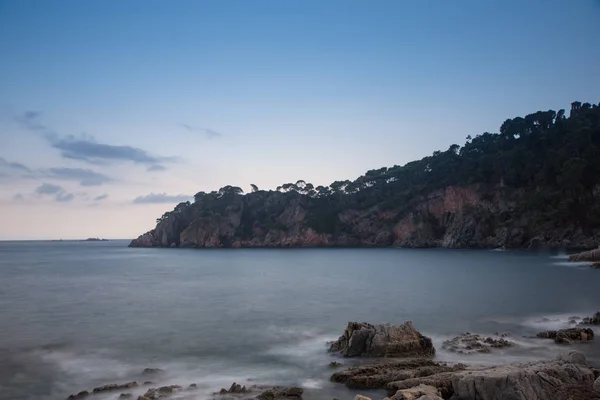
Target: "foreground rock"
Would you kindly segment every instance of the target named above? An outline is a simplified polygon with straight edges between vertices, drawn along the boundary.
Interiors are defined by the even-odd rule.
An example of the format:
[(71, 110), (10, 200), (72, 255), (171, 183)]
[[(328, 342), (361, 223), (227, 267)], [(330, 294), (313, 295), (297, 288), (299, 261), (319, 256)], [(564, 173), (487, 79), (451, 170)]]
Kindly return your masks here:
[(594, 371), (588, 366), (585, 356), (579, 352), (572, 351), (553, 361), (513, 364), (490, 367), (467, 368), (463, 365), (450, 366), (433, 362), (432, 360), (408, 360), (383, 364), (376, 364), (353, 368), (333, 374), (331, 379), (336, 382), (342, 382), (352, 388), (370, 389), (385, 388), (393, 400), (408, 399), (436, 399), (440, 397), (444, 399), (481, 400), (575, 400), (592, 399), (593, 388), (595, 377)]
[(455, 353), (469, 355), (477, 353), (490, 353), (495, 348), (504, 348), (513, 346), (514, 342), (509, 341), (502, 336), (491, 337), (493, 336), (485, 337), (467, 332), (447, 341), (443, 342), (442, 347), (444, 350)]
[(538, 333), (536, 336), (542, 338), (553, 339), (556, 343), (561, 344), (569, 344), (573, 342), (585, 342), (590, 341), (594, 339), (594, 333), (592, 329), (588, 328), (570, 328), (568, 329), (547, 331)]
[(599, 262), (600, 260), (600, 248), (596, 248), (598, 249), (595, 249), (583, 252), (569, 256), (569, 260), (571, 261), (580, 262)]
[(342, 336), (330, 346), (330, 351), (337, 352), (346, 357), (364, 356), (365, 357), (415, 357), (419, 356), (424, 357), (433, 356), (435, 352), (431, 339), (423, 335), (415, 329), (411, 321), (409, 321), (404, 324), (399, 326), (395, 326), (388, 324), (376, 325), (372, 325), (368, 323), (349, 322)]
[(451, 366), (428, 359), (411, 359), (387, 363), (373, 364), (351, 368), (347, 370), (336, 372), (331, 377), (331, 381), (341, 383), (353, 389), (369, 389), (384, 388), (391, 382), (408, 380), (446, 373), (460, 371), (466, 367), (462, 364)]
[(297, 387), (285, 388), (275, 387), (264, 391), (256, 397), (260, 400), (270, 400), (287, 398), (290, 399), (302, 399), (303, 389)]

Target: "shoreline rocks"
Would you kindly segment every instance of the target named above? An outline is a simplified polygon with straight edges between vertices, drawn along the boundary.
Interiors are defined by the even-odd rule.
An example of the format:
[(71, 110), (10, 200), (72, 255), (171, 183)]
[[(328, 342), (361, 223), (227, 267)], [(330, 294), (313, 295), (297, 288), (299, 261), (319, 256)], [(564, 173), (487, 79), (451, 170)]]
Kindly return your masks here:
[(579, 324), (580, 325), (600, 325), (600, 311), (598, 312), (597, 312), (592, 316), (583, 318)]
[(569, 261), (580, 262), (600, 262), (600, 248), (595, 249), (575, 254), (569, 256)]
[(578, 342), (586, 342), (594, 340), (594, 333), (592, 329), (588, 328), (569, 328), (567, 329), (546, 331), (540, 332), (535, 336), (539, 338), (552, 339), (556, 342), (554, 343), (563, 344), (569, 344), (575, 341)]
[(367, 357), (429, 357), (434, 355), (435, 351), (431, 339), (423, 335), (415, 329), (411, 321), (409, 321), (399, 326), (394, 326), (390, 324), (373, 325), (365, 322), (361, 323), (357, 322), (349, 322), (342, 336), (336, 341), (331, 344), (329, 351), (338, 353), (345, 357), (354, 357), (358, 356)]
[(516, 344), (508, 340), (503, 336), (497, 337), (487, 336), (489, 337), (484, 337), (478, 334), (474, 334), (467, 332), (449, 340), (443, 341), (442, 348), (447, 351), (458, 354), (469, 355), (477, 353), (490, 353), (495, 348), (504, 348), (513, 346)]

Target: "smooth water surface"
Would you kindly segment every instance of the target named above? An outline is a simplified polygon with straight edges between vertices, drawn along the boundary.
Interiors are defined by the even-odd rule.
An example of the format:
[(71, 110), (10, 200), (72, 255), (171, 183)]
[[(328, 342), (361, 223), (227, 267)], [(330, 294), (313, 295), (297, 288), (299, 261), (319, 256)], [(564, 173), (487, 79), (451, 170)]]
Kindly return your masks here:
[[(551, 341), (525, 338), (541, 330), (564, 326), (570, 315), (589, 315), (600, 309), (600, 272), (581, 264), (568, 263), (564, 255), (547, 253), (458, 250), (361, 249), (235, 249), (231, 250), (129, 249), (126, 241), (103, 242), (0, 242), (0, 399), (65, 399), (69, 394), (107, 383), (145, 380), (139, 373), (146, 367), (160, 367), (168, 372), (158, 383), (187, 385), (198, 383), (197, 399), (211, 398), (211, 393), (233, 382), (299, 385), (307, 389), (306, 399), (351, 398), (352, 393), (339, 384), (329, 383), (331, 355), (326, 352), (326, 342), (339, 336), (349, 320), (400, 323), (411, 319), (419, 330), (434, 339), (440, 360), (486, 363), (553, 357), (562, 349)], [(459, 356), (441, 351), (441, 341), (466, 331), (482, 333), (509, 332), (519, 346), (484, 356)], [(600, 362), (600, 345), (591, 344), (576, 346)], [(118, 398), (117, 392), (97, 400)]]

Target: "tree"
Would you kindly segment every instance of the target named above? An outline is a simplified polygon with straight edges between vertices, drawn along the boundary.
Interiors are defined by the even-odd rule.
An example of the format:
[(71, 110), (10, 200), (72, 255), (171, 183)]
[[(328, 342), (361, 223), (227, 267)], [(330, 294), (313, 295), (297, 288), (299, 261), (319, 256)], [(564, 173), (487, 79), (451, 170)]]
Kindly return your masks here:
[(254, 184), (250, 184), (251, 188), (251, 190), (253, 193), (258, 191), (260, 189)]

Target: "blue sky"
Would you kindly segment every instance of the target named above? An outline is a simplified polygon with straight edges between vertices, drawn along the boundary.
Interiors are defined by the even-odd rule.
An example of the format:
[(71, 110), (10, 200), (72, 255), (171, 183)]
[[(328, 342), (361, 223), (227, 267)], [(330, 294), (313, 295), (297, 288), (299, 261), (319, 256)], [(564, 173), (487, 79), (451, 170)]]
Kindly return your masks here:
[(458, 1), (310, 1), (52, 1), (0, 0), (0, 219), (0, 239), (71, 238), (94, 236), (129, 238), (153, 227), (155, 218), (187, 196), (232, 184), (248, 189), (251, 182), (265, 189), (300, 179), (319, 185), (356, 177), (373, 168), (402, 164), (485, 131), (496, 131), (504, 119), (540, 110), (567, 108), (572, 100), (599, 102), (600, 83), (600, 0)]

